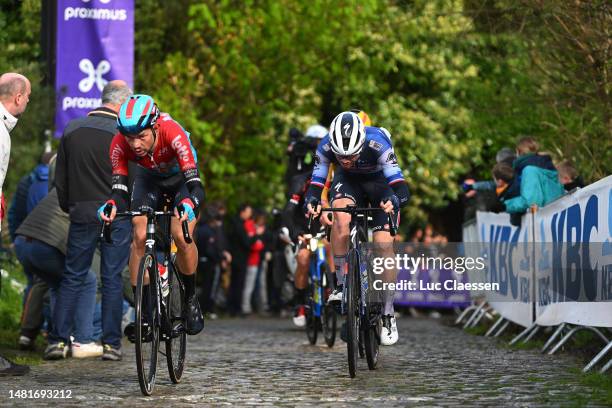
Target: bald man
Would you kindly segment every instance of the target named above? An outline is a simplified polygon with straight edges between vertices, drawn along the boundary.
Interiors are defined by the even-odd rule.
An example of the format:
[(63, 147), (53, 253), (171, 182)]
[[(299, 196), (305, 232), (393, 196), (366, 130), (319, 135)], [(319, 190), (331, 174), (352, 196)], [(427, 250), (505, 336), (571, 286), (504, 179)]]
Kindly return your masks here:
[[(15, 73), (5, 73), (0, 76), (0, 117), (1, 121), (0, 126), (0, 196), (8, 167), (10, 156), (11, 144), (10, 133), (15, 126), (19, 117), (26, 109), (31, 91), (31, 85), (29, 80), (25, 76)], [(14, 364), (0, 356), (0, 377), (14, 375), (23, 375), (29, 371), (29, 367)]]
[(23, 75), (16, 73), (5, 73), (0, 76), (0, 118), (2, 123), (0, 125), (0, 196), (8, 167), (10, 156), (11, 144), (10, 133), (15, 126), (19, 117), (25, 110), (28, 104), (31, 91), (31, 85), (29, 80)]

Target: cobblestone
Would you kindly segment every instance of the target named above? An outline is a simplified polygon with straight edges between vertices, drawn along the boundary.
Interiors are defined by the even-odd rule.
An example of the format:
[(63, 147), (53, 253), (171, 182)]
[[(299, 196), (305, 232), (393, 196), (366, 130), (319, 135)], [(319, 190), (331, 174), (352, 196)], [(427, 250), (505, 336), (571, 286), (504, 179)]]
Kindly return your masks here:
[[(52, 405), (69, 406), (208, 406), (312, 406), (429, 406), (434, 407), (495, 406), (554, 406), (573, 405), (571, 397), (577, 394), (588, 397), (593, 391), (579, 384), (576, 375), (567, 370), (578, 366), (571, 357), (561, 355), (549, 356), (530, 350), (515, 350), (498, 347), (492, 339), (468, 334), (430, 319), (399, 319), (400, 341), (396, 346), (383, 348), (377, 371), (368, 371), (365, 360), (360, 360), (357, 378), (349, 379), (347, 371), (345, 344), (340, 341), (330, 350), (320, 338), (318, 346), (309, 346), (304, 331), (294, 328), (288, 319), (252, 319), (226, 319), (208, 322), (204, 333), (189, 340), (186, 369), (181, 384), (173, 385), (168, 378), (165, 360), (161, 355), (154, 397), (142, 397), (138, 386), (133, 348), (129, 343), (124, 343), (124, 359), (120, 362), (69, 359), (57, 362), (48, 362), (33, 368), (29, 376), (6, 379), (0, 383), (0, 404), (14, 406)], [(72, 391), (72, 400), (27, 400), (9, 399), (10, 390), (31, 390), (54, 389)]]

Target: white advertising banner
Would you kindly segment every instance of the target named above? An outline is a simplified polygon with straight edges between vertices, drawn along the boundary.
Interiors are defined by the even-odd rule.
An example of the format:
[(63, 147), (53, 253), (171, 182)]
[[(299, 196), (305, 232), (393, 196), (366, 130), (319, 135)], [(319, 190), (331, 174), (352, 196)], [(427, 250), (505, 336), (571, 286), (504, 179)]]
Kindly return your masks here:
[(565, 323), (602, 327), (612, 327), (612, 175), (570, 195), (565, 196), (538, 211), (535, 218), (536, 266), (537, 286), (536, 321), (539, 325), (550, 326)]
[(484, 281), (491, 282), (499, 282), (499, 290), (486, 292), (487, 301), (503, 317), (521, 326), (528, 327), (533, 323), (534, 297), (533, 256), (530, 235), (533, 229), (532, 216), (523, 216), (521, 229), (511, 225), (509, 214), (505, 213), (500, 214), (481, 212), (477, 212), (478, 239), (483, 245), (483, 255), (487, 260)]

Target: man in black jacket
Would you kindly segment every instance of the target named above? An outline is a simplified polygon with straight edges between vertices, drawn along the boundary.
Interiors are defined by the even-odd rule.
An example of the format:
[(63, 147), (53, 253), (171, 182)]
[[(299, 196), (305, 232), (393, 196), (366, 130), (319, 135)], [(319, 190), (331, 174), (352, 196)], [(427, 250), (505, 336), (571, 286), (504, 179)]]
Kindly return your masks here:
[(231, 315), (237, 315), (242, 313), (242, 293), (244, 289), (248, 257), (251, 246), (259, 236), (249, 237), (244, 226), (245, 221), (251, 218), (252, 214), (252, 207), (247, 204), (243, 204), (238, 208), (239, 214), (230, 221), (228, 232), (228, 237), (230, 244), (230, 250), (232, 258), (232, 267), (230, 284), (228, 302), (228, 310)]
[(112, 170), (109, 155), (110, 144), (116, 132), (117, 112), (120, 106), (133, 93), (124, 81), (111, 81), (104, 87), (102, 94), (102, 106), (90, 112), (86, 117), (73, 120), (66, 126), (58, 152), (55, 180), (60, 207), (71, 216), (66, 259), (66, 266), (53, 316), (53, 329), (49, 336), (49, 345), (45, 353), (45, 359), (61, 359), (67, 356), (69, 338), (73, 324), (78, 295), (90, 269), (95, 249), (100, 243), (101, 257), (102, 301), (102, 346), (97, 345), (86, 333), (73, 341), (71, 350), (73, 358), (101, 356), (107, 360), (121, 360), (122, 285), (121, 272), (128, 261), (131, 238), (131, 223), (129, 219), (118, 220), (112, 224), (112, 243), (99, 242), (100, 222), (97, 218), (97, 210), (111, 195)]

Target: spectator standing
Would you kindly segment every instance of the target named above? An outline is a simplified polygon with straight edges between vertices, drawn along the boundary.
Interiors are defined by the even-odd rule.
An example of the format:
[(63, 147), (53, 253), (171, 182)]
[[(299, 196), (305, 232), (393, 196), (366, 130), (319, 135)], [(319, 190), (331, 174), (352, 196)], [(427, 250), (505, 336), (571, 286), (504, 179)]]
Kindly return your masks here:
[(5, 73), (0, 76), (0, 118), (3, 122), (0, 126), (0, 194), (5, 179), (10, 158), (11, 140), (9, 134), (17, 124), (18, 118), (26, 109), (31, 91), (31, 85), (29, 81), (25, 76), (15, 73)]
[(228, 310), (231, 315), (236, 315), (241, 314), (242, 300), (242, 296), (244, 288), (247, 266), (247, 261), (251, 246), (254, 240), (248, 236), (244, 226), (245, 221), (251, 218), (252, 214), (252, 207), (248, 204), (242, 204), (239, 208), (239, 213), (230, 222), (228, 233), (228, 237), (230, 244), (230, 250), (232, 258), (232, 267), (228, 301)]
[[(15, 251), (20, 262), (25, 269), (29, 269), (35, 277), (45, 283), (50, 289), (50, 310), (53, 317), (58, 291), (64, 273), (65, 265), (65, 258), (69, 225), (69, 216), (60, 209), (56, 192), (54, 188), (26, 218), (16, 232)], [(75, 310), (73, 330), (75, 338), (84, 338), (91, 337), (94, 330), (93, 326), (97, 284), (96, 274), (90, 270), (77, 295), (77, 306)], [(20, 345), (25, 342), (21, 337), (30, 336), (32, 342), (34, 337), (27, 330), (31, 325), (25, 324), (28, 320), (24, 318), (21, 330)], [(38, 324), (42, 323), (42, 315)]]
[[(219, 305), (227, 306), (227, 294), (229, 289), (231, 272), (232, 257), (230, 252), (229, 241), (226, 233), (225, 222), (227, 211), (225, 204), (219, 201), (214, 203), (216, 210), (216, 222), (213, 229), (215, 231), (217, 244), (222, 256), (221, 262), (217, 265), (215, 278), (213, 282), (212, 295), (213, 300), (216, 306)], [(212, 317), (216, 317), (213, 312)]]
[(255, 217), (245, 220), (244, 227), (248, 236), (252, 241), (248, 255), (245, 282), (242, 297), (242, 312), (245, 314), (252, 314), (252, 298), (258, 276), (259, 269), (261, 262), (261, 254), (264, 248), (264, 243), (262, 237), (265, 227), (261, 223), (261, 215), (258, 211)]
[(195, 238), (199, 256), (197, 277), (199, 281), (199, 300), (203, 314), (210, 314), (214, 312), (214, 297), (213, 288), (215, 285), (219, 265), (223, 258), (222, 252), (219, 246), (218, 238), (215, 229), (217, 222), (217, 212), (213, 205), (208, 205), (203, 212), (195, 232)]
[[(11, 142), (10, 133), (17, 123), (19, 117), (25, 110), (28, 104), (31, 91), (31, 85), (29, 80), (25, 76), (15, 73), (5, 73), (0, 76), (0, 196), (3, 201), (2, 188), (6, 175), (10, 158)], [(0, 376), (13, 375), (23, 375), (29, 371), (29, 367), (14, 364), (0, 356)]]
[[(90, 338), (76, 338), (71, 347), (73, 357), (101, 356), (106, 360), (121, 360), (122, 284), (121, 273), (128, 261), (131, 238), (131, 224), (129, 219), (118, 220), (112, 223), (112, 243), (99, 242), (100, 222), (97, 218), (97, 210), (111, 195), (112, 170), (109, 155), (111, 142), (117, 131), (117, 112), (120, 106), (133, 93), (124, 81), (111, 81), (102, 90), (102, 106), (92, 111), (85, 117), (71, 121), (65, 128), (58, 153), (55, 179), (60, 207), (70, 215), (70, 221), (65, 272), (61, 283), (53, 317), (53, 329), (49, 336), (49, 345), (45, 354), (47, 359), (61, 359), (67, 356), (70, 332), (78, 302), (78, 295), (89, 273), (95, 249), (100, 245), (101, 255), (102, 311), (102, 346), (98, 345)], [(82, 334), (87, 332), (76, 331)]]

